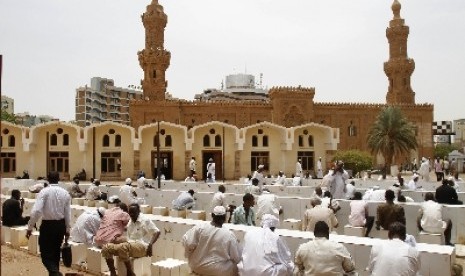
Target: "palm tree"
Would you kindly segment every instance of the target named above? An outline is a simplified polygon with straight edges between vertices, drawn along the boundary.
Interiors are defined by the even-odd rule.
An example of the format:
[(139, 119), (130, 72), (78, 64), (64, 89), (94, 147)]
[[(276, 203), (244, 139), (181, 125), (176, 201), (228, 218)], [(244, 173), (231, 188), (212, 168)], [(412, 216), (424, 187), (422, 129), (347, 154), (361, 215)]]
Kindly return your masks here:
[(379, 113), (376, 120), (369, 130), (367, 140), (368, 146), (374, 154), (382, 153), (388, 173), (390, 169), (394, 155), (406, 153), (417, 148), (417, 143), (415, 135), (415, 126), (410, 122), (407, 119), (402, 113), (399, 107), (393, 106), (388, 106)]

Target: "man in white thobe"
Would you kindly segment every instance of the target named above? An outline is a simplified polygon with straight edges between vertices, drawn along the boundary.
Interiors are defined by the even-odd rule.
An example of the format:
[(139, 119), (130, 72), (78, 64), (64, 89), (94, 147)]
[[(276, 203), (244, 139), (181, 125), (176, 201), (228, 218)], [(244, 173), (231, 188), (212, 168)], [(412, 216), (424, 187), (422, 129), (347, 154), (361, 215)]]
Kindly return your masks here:
[(430, 165), (429, 161), (425, 158), (423, 156), (422, 161), (420, 167), (418, 171), (418, 173), (424, 180), (425, 181), (429, 182), (430, 180), (429, 174), (430, 172)]
[(257, 202), (256, 217), (257, 220), (256, 225), (261, 225), (260, 221), (261, 221), (263, 216), (267, 214), (269, 214), (275, 216), (279, 221), (279, 215), (281, 212), (281, 206), (279, 205), (279, 201), (277, 196), (266, 189), (264, 190), (263, 190), (262, 194), (258, 196)]
[(407, 186), (408, 190), (414, 191), (415, 190), (419, 187), (417, 187), (418, 178), (419, 180), (419, 175), (415, 174), (411, 177), (413, 178), (408, 182)]
[(346, 191), (345, 186), (345, 181), (349, 178), (349, 174), (343, 168), (344, 165), (342, 161), (338, 161), (336, 164), (336, 167), (333, 173), (330, 177), (330, 191), (334, 199), (344, 199), (345, 191)]
[(283, 171), (279, 171), (277, 178), (272, 182), (272, 184), (279, 185), (284, 185), (285, 183), (286, 176), (284, 175)]
[(221, 206), (226, 207), (225, 204), (225, 196), (224, 194), (226, 190), (224, 185), (219, 185), (218, 190), (214, 195), (211, 202), (211, 210), (212, 210), (217, 206)]
[(192, 209), (195, 204), (194, 193), (195, 193), (194, 190), (190, 189), (189, 191), (185, 192), (185, 191), (180, 194), (176, 199), (172, 201), (172, 205), (173, 209), (178, 210), (188, 209)]
[(384, 240), (372, 247), (368, 270), (370, 275), (396, 275), (415, 276), (420, 269), (420, 257), (417, 249), (404, 242), (406, 235), (406, 227), (401, 223), (395, 222), (390, 225), (388, 234), (389, 240)]
[(185, 233), (182, 239), (182, 243), (185, 249), (185, 256), (188, 260), (189, 266), (194, 273), (206, 276), (233, 276), (237, 275), (237, 265), (240, 260), (240, 256), (237, 239), (231, 231), (222, 227), (226, 219), (226, 209), (222, 206), (216, 206), (212, 213), (212, 222), (205, 222), (197, 225)]
[(259, 180), (258, 181), (258, 186), (261, 192), (265, 183), (265, 179), (263, 173), (264, 169), (264, 165), (262, 165), (260, 164), (257, 168), (256, 172), (255, 170), (252, 176), (252, 180), (255, 179)]
[(88, 210), (81, 214), (77, 219), (74, 225), (71, 230), (70, 235), (70, 239), (74, 242), (83, 243), (87, 245), (95, 244), (93, 240), (100, 226), (100, 222), (104, 215), (106, 210), (104, 207), (100, 207), (95, 210)]
[(417, 219), (417, 225), (420, 231), (423, 231), (429, 233), (441, 234), (444, 233), (445, 241), (445, 245), (452, 245), (450, 241), (451, 235), (452, 223), (450, 219), (444, 220), (442, 218), (442, 212), (443, 206), (434, 200), (434, 194), (430, 192), (425, 194), (425, 201), (421, 204), (421, 208), (419, 211), (419, 215)]
[(207, 168), (206, 182), (210, 183), (214, 183), (215, 181), (215, 166), (216, 168), (213, 158), (210, 158), (208, 164), (207, 162), (206, 170)]
[(132, 179), (128, 177), (125, 181), (125, 185), (121, 186), (119, 193), (119, 197), (121, 201), (122, 202), (129, 206), (130, 205), (134, 203), (143, 204), (146, 202), (143, 198), (138, 198), (136, 193), (134, 187), (132, 187)]
[(317, 162), (317, 178), (319, 179), (323, 178), (323, 171), (321, 157), (319, 157), (319, 160)]
[(302, 173), (303, 169), (302, 171), (301, 159), (298, 159), (297, 163), (296, 161), (296, 166), (295, 177), (302, 177), (303, 175)]
[(239, 275), (244, 276), (252, 275), (257, 276), (286, 276), (291, 274), (294, 267), (288, 247), (274, 231), (280, 221), (274, 216), (266, 213), (262, 218), (262, 228), (256, 228), (248, 231), (244, 237), (244, 246), (242, 254), (242, 260), (238, 265)]

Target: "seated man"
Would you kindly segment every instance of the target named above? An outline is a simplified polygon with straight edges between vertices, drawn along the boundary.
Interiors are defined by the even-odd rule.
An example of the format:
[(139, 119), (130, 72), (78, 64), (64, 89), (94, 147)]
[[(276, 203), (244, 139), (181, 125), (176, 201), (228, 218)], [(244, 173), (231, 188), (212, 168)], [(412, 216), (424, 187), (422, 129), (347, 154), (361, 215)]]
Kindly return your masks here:
[(274, 231), (280, 220), (273, 215), (265, 214), (262, 218), (262, 228), (258, 228), (248, 231), (244, 237), (244, 247), (242, 253), (242, 261), (238, 264), (239, 274), (242, 275), (253, 275), (257, 276), (280, 275), (291, 275), (294, 267), (289, 250), (284, 241)]
[(172, 208), (176, 210), (191, 209), (192, 209), (195, 204), (194, 197), (193, 197), (195, 193), (194, 190), (191, 189), (187, 192), (182, 192), (178, 197), (178, 198), (172, 201)]
[(398, 222), (394, 222), (389, 227), (389, 232), (388, 234), (389, 240), (384, 240), (380, 243), (373, 245), (371, 252), (368, 270), (371, 275), (398, 275), (415, 276), (420, 269), (420, 257), (417, 249), (404, 242), (406, 235), (406, 228), (404, 224)]
[(121, 186), (120, 191), (119, 190), (120, 195), (119, 197), (121, 201), (122, 202), (128, 205), (130, 205), (134, 203), (142, 204), (145, 202), (143, 198), (138, 198), (134, 188), (132, 185), (132, 179), (128, 177), (125, 181), (125, 185)]
[(277, 178), (272, 182), (272, 184), (279, 185), (284, 185), (285, 183), (286, 176), (284, 175), (283, 171), (279, 171)]
[(446, 221), (442, 220), (442, 205), (434, 201), (434, 194), (430, 192), (425, 194), (425, 201), (421, 204), (421, 208), (419, 211), (419, 215), (417, 221), (417, 225), (419, 230), (429, 233), (435, 233), (439, 234), (444, 232), (445, 242), (446, 245), (452, 245), (450, 241), (451, 235), (452, 223), (450, 219)]
[(243, 196), (243, 205), (240, 206), (235, 209), (232, 216), (233, 217), (232, 221), (234, 225), (235, 224), (250, 225), (248, 226), (254, 225), (255, 227), (255, 213), (252, 207), (255, 205), (255, 200), (253, 195), (249, 193), (248, 193)]
[(5, 201), (2, 206), (2, 222), (4, 226), (10, 226), (8, 227), (16, 226), (20, 226), (27, 225), (29, 221), (30, 217), (29, 216), (25, 217), (22, 216), (24, 204), (24, 200), (21, 196), (21, 192), (15, 188), (11, 193), (11, 198), (6, 200)]
[(365, 237), (368, 237), (374, 223), (374, 216), (369, 216), (368, 209), (368, 205), (366, 201), (362, 200), (362, 194), (359, 192), (355, 192), (353, 200), (350, 202), (350, 206), (351, 212), (349, 216), (349, 222), (351, 226), (358, 227), (366, 227)]
[(345, 246), (336, 242), (329, 240), (329, 226), (323, 221), (319, 221), (315, 223), (314, 232), (315, 238), (309, 242), (301, 244), (298, 249), (295, 256), (295, 262), (294, 275), (348, 275), (355, 274), (355, 264)]
[(39, 177), (37, 183), (33, 185), (28, 188), (29, 192), (34, 193), (38, 193), (44, 188), (48, 187), (49, 184), (48, 184), (47, 180), (43, 179), (44, 178)]
[(127, 226), (127, 233), (126, 237), (127, 241), (119, 243), (108, 243), (103, 246), (102, 251), (102, 257), (105, 258), (110, 271), (110, 276), (117, 276), (113, 256), (117, 256), (120, 260), (124, 262), (127, 271), (126, 275), (136, 276), (131, 265), (130, 258), (138, 258), (147, 256), (151, 257), (153, 245), (157, 240), (159, 238), (160, 232), (152, 220), (140, 213), (140, 206), (137, 204), (133, 204), (129, 206), (128, 212), (131, 219)]
[(376, 227), (379, 231), (381, 226), (384, 230), (389, 230), (389, 225), (395, 222), (399, 222), (405, 225), (405, 221), (406, 223), (404, 208), (398, 204), (394, 204), (394, 200), (395, 196), (394, 191), (390, 190), (386, 190), (385, 195), (386, 203), (380, 204), (377, 208), (377, 216)]
[(416, 186), (418, 185), (419, 176), (418, 174), (414, 174), (412, 177), (412, 179), (408, 182), (407, 187), (407, 189), (413, 191), (420, 187)]
[(100, 207), (95, 210), (88, 210), (81, 214), (77, 219), (74, 225), (71, 230), (70, 235), (70, 240), (76, 242), (83, 243), (87, 245), (94, 245), (94, 238), (100, 226), (101, 220), (105, 214), (106, 208)]
[(99, 185), (100, 187), (100, 182), (98, 179), (94, 179), (87, 191), (86, 194), (86, 199), (89, 200), (97, 200), (106, 199), (102, 192), (100, 190)]
[(98, 230), (94, 238), (94, 242), (98, 247), (102, 247), (104, 245), (108, 243), (116, 243), (126, 241), (126, 239), (123, 234), (130, 219), (128, 212), (128, 208), (126, 204), (118, 202), (116, 207), (111, 208), (106, 210), (105, 214), (102, 219)]
[(259, 222), (261, 221), (263, 216), (266, 214), (270, 214), (274, 216), (279, 220), (279, 216), (282, 212), (282, 209), (279, 203), (279, 200), (277, 196), (269, 191), (269, 190), (265, 188), (260, 196), (258, 196), (257, 205), (256, 217), (257, 221), (257, 225), (261, 225)]
[(193, 272), (199, 275), (210, 275), (233, 276), (237, 276), (237, 265), (240, 260), (240, 256), (237, 239), (231, 231), (222, 227), (226, 219), (226, 209), (222, 206), (216, 206), (212, 213), (212, 221), (198, 224), (185, 233), (182, 239), (182, 243), (185, 249), (185, 256), (188, 260), (189, 266)]
[(245, 190), (245, 194), (249, 193), (253, 195), (257, 195), (257, 196), (261, 194), (261, 191), (259, 185), (259, 180), (256, 178), (252, 178), (251, 181), (251, 185), (246, 187)]
[(443, 179), (442, 181), (442, 185), (436, 189), (436, 199), (438, 203), (445, 204), (454, 204), (458, 205), (463, 203), (462, 201), (458, 200), (458, 196), (456, 190), (452, 187), (449, 185), (449, 181), (447, 179)]
[(85, 195), (85, 192), (82, 191), (79, 186), (79, 179), (80, 178), (76, 177), (73, 179), (73, 183), (71, 187), (69, 192), (71, 197), (74, 198), (79, 198)]
[(330, 231), (331, 231), (338, 226), (338, 221), (333, 211), (329, 208), (321, 205), (321, 199), (316, 197), (309, 200), (313, 208), (306, 210), (302, 222), (302, 231), (314, 231), (315, 225), (318, 221), (324, 221), (329, 227)]
[(224, 185), (219, 185), (218, 188), (218, 192), (216, 192), (213, 196), (210, 206), (211, 210), (212, 210), (217, 206), (221, 206), (225, 207), (225, 201), (224, 203), (225, 197), (225, 195), (224, 194), (226, 190)]

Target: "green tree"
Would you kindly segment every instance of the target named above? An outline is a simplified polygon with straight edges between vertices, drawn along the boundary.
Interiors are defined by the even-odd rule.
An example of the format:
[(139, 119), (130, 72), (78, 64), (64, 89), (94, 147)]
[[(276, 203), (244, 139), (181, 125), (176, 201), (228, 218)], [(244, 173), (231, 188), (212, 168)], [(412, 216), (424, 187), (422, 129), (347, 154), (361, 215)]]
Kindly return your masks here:
[(397, 154), (402, 154), (407, 153), (411, 150), (414, 150), (418, 147), (415, 135), (415, 126), (410, 122), (407, 119), (402, 113), (399, 107), (393, 106), (388, 106), (379, 113), (374, 123), (370, 128), (367, 139), (368, 146), (371, 150), (372, 153), (376, 154), (380, 153), (384, 158), (386, 167), (389, 173), (393, 158)]
[(461, 148), (457, 145), (451, 144), (438, 144), (434, 149), (434, 157), (437, 157), (444, 158), (446, 155), (447, 157), (449, 153), (455, 150), (459, 150)]
[(16, 123), (16, 116), (13, 114), (11, 114), (2, 109), (1, 112), (1, 121), (8, 121), (6, 122)]
[(354, 176), (359, 172), (373, 168), (372, 167), (372, 162), (373, 158), (370, 153), (358, 150), (348, 150), (346, 151), (339, 151), (334, 155), (333, 161), (338, 160), (342, 160), (344, 163), (344, 168), (352, 170)]

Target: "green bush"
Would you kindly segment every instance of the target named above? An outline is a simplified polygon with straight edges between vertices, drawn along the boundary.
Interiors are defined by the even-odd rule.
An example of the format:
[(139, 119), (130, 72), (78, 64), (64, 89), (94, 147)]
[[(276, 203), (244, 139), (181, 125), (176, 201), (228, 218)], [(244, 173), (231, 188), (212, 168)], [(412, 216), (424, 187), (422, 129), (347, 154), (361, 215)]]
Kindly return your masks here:
[(352, 170), (354, 176), (359, 172), (364, 170), (368, 170), (372, 168), (373, 158), (370, 153), (358, 150), (349, 150), (347, 151), (341, 151), (337, 152), (332, 161), (338, 160), (342, 160), (344, 163), (344, 167), (347, 171), (347, 169)]
[(435, 159), (437, 157), (443, 158), (453, 151), (461, 148), (457, 145), (451, 144), (438, 144), (434, 149), (434, 155)]

